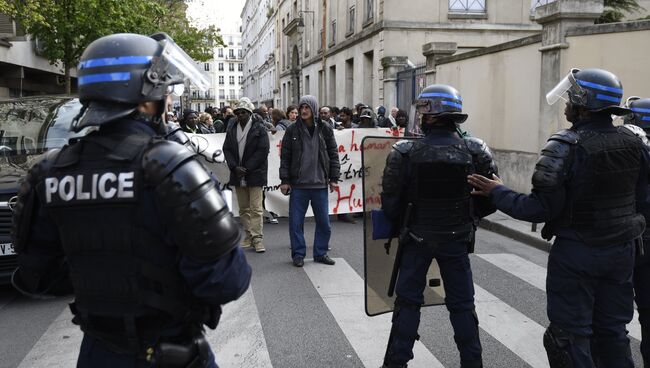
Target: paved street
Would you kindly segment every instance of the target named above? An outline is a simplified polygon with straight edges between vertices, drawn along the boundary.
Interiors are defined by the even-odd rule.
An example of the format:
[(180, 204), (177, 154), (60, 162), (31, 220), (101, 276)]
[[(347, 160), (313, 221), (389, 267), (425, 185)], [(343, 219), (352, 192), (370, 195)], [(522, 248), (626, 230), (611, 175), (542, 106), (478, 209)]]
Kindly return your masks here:
[[(247, 253), (254, 272), (251, 288), (240, 300), (225, 307), (222, 321), (217, 330), (208, 333), (220, 367), (338, 367), (380, 367), (390, 327), (390, 315), (369, 318), (364, 314), (363, 295), (363, 251), (361, 222), (355, 225), (334, 222), (331, 255), (338, 263), (334, 266), (326, 266), (307, 261), (303, 269), (292, 267), (290, 259), (286, 218), (277, 225), (265, 225), (266, 254)], [(542, 343), (542, 335), (548, 323), (545, 312), (545, 278), (547, 253), (484, 230), (479, 230), (476, 254), (471, 258), (476, 288), (477, 307), (480, 323), (485, 367), (548, 367)], [(66, 308), (69, 299), (34, 301), (23, 298), (6, 286), (0, 290), (0, 367), (74, 367), (81, 334), (69, 321), (70, 315)], [(423, 308), (420, 330), (421, 340), (416, 343), (415, 358), (408, 367), (459, 367), (459, 361), (447, 312), (444, 307)], [(635, 360), (641, 366), (639, 352), (640, 328), (636, 322), (629, 326)], [(305, 229), (310, 240), (313, 233), (313, 222), (308, 222)]]

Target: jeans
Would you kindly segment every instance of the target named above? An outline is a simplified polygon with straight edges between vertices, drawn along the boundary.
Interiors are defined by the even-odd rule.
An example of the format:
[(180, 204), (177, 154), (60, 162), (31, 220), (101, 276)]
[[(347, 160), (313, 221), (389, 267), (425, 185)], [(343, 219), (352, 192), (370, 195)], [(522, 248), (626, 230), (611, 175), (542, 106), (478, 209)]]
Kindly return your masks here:
[(405, 364), (414, 357), (412, 352), (420, 320), (420, 307), (424, 302), (423, 293), (427, 283), (427, 272), (434, 257), (439, 266), (446, 296), (445, 301), (449, 316), (454, 331), (454, 337), (463, 366), (479, 366), (482, 358), (482, 347), (479, 339), (478, 320), (475, 312), (474, 297), (474, 290), (468, 252), (468, 244), (464, 242), (453, 242), (440, 244), (436, 249), (410, 242), (404, 245), (396, 287), (397, 298), (395, 311), (393, 315), (393, 326), (386, 356), (387, 363)]
[(331, 228), (329, 220), (328, 197), (328, 191), (326, 188), (322, 189), (304, 189), (292, 188), (290, 196), (289, 211), (289, 226), (292, 260), (297, 257), (304, 258), (306, 255), (306, 244), (304, 234), (304, 227), (305, 215), (310, 202), (314, 215), (316, 226), (314, 239), (313, 256), (315, 259), (327, 255), (329, 241), (331, 234)]
[[(113, 368), (117, 367), (124, 368), (153, 368), (153, 365), (147, 362), (143, 359), (139, 359), (133, 356), (115, 353), (107, 348), (96, 339), (84, 333), (77, 364), (77, 368)], [(209, 354), (208, 363), (205, 368), (218, 368), (213, 352), (210, 349)]]
[[(557, 238), (549, 254), (547, 281), (547, 313), (551, 324), (571, 335), (570, 343), (564, 349), (572, 359), (574, 368), (594, 367), (594, 360), (599, 368), (633, 368), (633, 364), (626, 327), (633, 317), (633, 295), (632, 276), (635, 248), (632, 242), (604, 247), (592, 247), (580, 242), (564, 238)], [(595, 350), (590, 351), (592, 343)]]

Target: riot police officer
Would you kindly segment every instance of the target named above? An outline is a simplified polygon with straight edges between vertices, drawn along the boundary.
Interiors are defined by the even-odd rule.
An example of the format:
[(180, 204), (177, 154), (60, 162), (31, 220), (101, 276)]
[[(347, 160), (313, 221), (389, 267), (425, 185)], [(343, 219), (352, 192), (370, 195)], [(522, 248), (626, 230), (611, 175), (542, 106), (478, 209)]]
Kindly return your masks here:
[[(533, 189), (530, 195), (520, 194), (504, 186), (498, 178), (491, 179), (475, 175), (468, 180), (479, 190), (475, 194), (488, 196), (498, 209), (517, 219), (534, 222), (546, 222), (541, 234), (548, 240), (556, 236), (549, 256), (547, 282), (547, 311), (550, 322), (543, 339), (551, 367), (593, 367), (594, 363), (599, 367), (634, 367), (625, 325), (631, 321), (633, 314), (632, 274), (637, 241), (644, 231), (645, 221), (639, 210), (643, 208), (646, 196), (649, 155), (643, 142), (628, 129), (612, 125), (612, 115), (627, 115), (630, 111), (619, 106), (623, 95), (622, 84), (614, 74), (599, 69), (573, 69), (546, 97), (550, 105), (566, 97), (565, 117), (573, 126), (552, 135), (543, 149), (532, 178)], [(593, 335), (595, 349), (590, 352), (590, 339)]]
[(72, 128), (77, 132), (87, 128), (93, 132), (61, 149), (46, 152), (42, 160), (33, 166), (21, 187), (14, 217), (13, 237), (20, 266), (13, 275), (13, 285), (24, 293), (38, 298), (74, 292), (75, 300), (71, 307), (74, 319), (84, 333), (78, 361), (78, 367), (216, 367), (214, 356), (202, 333), (204, 324), (213, 329), (218, 323), (221, 305), (236, 299), (247, 290), (251, 276), (251, 269), (238, 245), (240, 231), (214, 181), (192, 152), (183, 145), (156, 137), (167, 131), (163, 118), (168, 94), (188, 80), (205, 89), (207, 83), (190, 58), (164, 33), (149, 37), (133, 34), (115, 34), (93, 41), (84, 52), (78, 68), (79, 97), (83, 107)]
[[(650, 292), (650, 253), (650, 245), (650, 230), (646, 224), (646, 230), (643, 235), (643, 242), (644, 250), (641, 254), (637, 254), (633, 278), (634, 282), (635, 300), (637, 305), (641, 327), (642, 336), (641, 347), (641, 352), (645, 367), (650, 367)], [(631, 97), (627, 101), (626, 106), (633, 112), (624, 117), (625, 127), (629, 128), (648, 143), (646, 134), (650, 133), (650, 98)], [(650, 220), (650, 210), (646, 207), (643, 212), (647, 224)]]
[(461, 360), (461, 367), (482, 367), (482, 349), (479, 338), (478, 319), (475, 311), (473, 282), (468, 253), (472, 252), (477, 219), (493, 212), (493, 206), (483, 198), (471, 198), (471, 189), (466, 180), (466, 174), (476, 172), (490, 176), (498, 171), (487, 146), (481, 139), (459, 136), (456, 125), (463, 123), (468, 116), (462, 113), (462, 100), (458, 90), (446, 85), (431, 85), (423, 90), (416, 103), (416, 111), (424, 138), (398, 142), (387, 159), (382, 182), (382, 210), (395, 225), (401, 224), (400, 246), (401, 250), (392, 327), (384, 360), (384, 367), (404, 367), (413, 357), (412, 349), (416, 339), (428, 269), (434, 257), (438, 263), (446, 295), (445, 299)]

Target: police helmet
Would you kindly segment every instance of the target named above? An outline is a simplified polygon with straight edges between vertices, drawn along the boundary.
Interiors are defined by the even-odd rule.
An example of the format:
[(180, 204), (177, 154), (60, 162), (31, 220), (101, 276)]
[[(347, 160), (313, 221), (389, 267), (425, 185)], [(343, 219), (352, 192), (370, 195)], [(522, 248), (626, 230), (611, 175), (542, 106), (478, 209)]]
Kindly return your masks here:
[(448, 117), (455, 123), (459, 124), (465, 122), (469, 115), (462, 113), (462, 99), (459, 92), (454, 88), (450, 86), (441, 84), (434, 84), (426, 87), (419, 95), (415, 103), (416, 112), (421, 115), (432, 115), (436, 117)]
[[(567, 100), (574, 106), (582, 107), (588, 111), (595, 112), (600, 112), (620, 116), (628, 114), (629, 110), (620, 106), (623, 95), (623, 89), (622, 84), (618, 78), (612, 73), (608, 71), (600, 69), (582, 69), (573, 68), (566, 77), (551, 90), (546, 96), (547, 101), (551, 106), (561, 99)], [(567, 98), (563, 97), (566, 93)]]
[(206, 90), (209, 86), (209, 82), (196, 67), (194, 61), (165, 33), (158, 33), (149, 37), (136, 34), (114, 34), (100, 38), (92, 42), (82, 54), (78, 68), (78, 82), (79, 98), (84, 107), (73, 123), (73, 130), (78, 131), (88, 126), (105, 124), (128, 115), (135, 111), (139, 103), (153, 101), (164, 102), (169, 94), (182, 95), (185, 81), (193, 82), (200, 90)]
[(650, 98), (643, 98), (635, 96), (627, 99), (625, 107), (631, 110), (631, 113), (625, 116), (624, 120), (626, 124), (632, 124), (640, 127), (645, 130), (650, 130)]

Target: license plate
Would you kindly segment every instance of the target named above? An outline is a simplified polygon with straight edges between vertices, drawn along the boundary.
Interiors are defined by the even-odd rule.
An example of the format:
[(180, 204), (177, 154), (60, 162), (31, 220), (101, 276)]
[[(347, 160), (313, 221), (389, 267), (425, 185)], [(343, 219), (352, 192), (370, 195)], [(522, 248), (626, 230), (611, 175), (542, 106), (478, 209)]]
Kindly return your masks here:
[(7, 243), (3, 244), (0, 244), (0, 256), (7, 256), (16, 254), (14, 250), (13, 245), (12, 243)]

